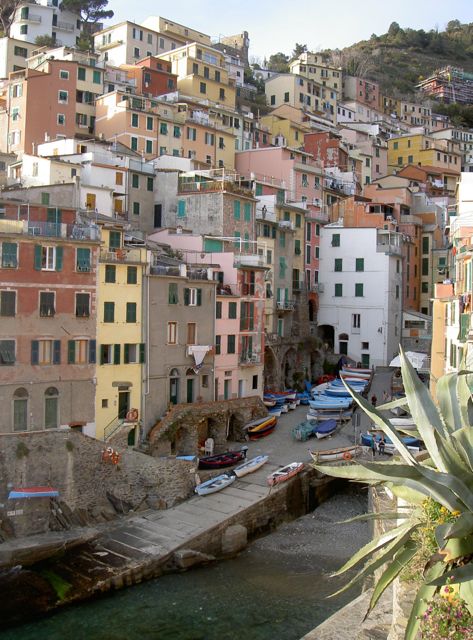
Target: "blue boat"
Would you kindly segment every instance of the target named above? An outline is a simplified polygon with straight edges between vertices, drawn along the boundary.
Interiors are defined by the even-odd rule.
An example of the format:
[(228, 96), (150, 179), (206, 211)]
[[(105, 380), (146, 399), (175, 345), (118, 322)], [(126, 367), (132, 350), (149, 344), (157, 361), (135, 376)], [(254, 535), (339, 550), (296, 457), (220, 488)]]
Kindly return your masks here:
[(314, 428), (314, 432), (317, 438), (321, 439), (331, 435), (335, 431), (337, 427), (337, 421), (334, 419), (325, 420), (317, 423), (317, 424)]
[[(381, 434), (361, 433), (361, 444), (364, 446), (373, 447), (373, 438), (375, 438), (375, 442), (379, 443), (381, 438)], [(404, 445), (408, 447), (421, 447), (421, 441), (413, 436), (406, 436), (400, 438)], [(392, 440), (388, 436), (384, 436), (384, 438), (386, 445), (393, 445)]]

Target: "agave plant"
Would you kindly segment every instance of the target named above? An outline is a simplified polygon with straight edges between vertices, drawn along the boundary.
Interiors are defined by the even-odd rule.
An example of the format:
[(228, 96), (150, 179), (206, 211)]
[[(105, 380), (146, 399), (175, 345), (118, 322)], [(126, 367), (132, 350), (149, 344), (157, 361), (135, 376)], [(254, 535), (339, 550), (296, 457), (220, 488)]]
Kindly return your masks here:
[[(434, 526), (434, 547), (423, 569), (420, 582), (407, 625), (405, 635), (406, 640), (413, 640), (418, 632), (420, 618), (427, 608), (428, 602), (446, 584), (454, 585), (473, 616), (473, 430), (468, 417), (468, 402), (472, 396), (467, 382), (471, 372), (465, 370), (445, 375), (437, 381), (436, 403), (401, 349), (401, 369), (406, 397), (376, 408), (347, 386), (355, 401), (393, 442), (400, 455), (387, 462), (362, 461), (348, 466), (314, 465), (318, 470), (333, 476), (388, 487), (401, 503), (398, 513), (382, 514), (366, 514), (365, 518), (380, 519), (396, 518), (397, 525), (374, 539), (353, 556), (335, 575), (339, 575), (355, 567), (360, 570), (337, 594), (381, 567), (385, 567), (374, 588), (366, 616), (370, 613), (384, 591), (402, 571), (411, 566), (420, 552), (418, 530), (423, 526), (425, 500), (433, 500), (448, 516)], [(379, 411), (403, 404), (407, 405), (426, 448), (425, 456), (416, 459), (403, 443), (398, 433)]]

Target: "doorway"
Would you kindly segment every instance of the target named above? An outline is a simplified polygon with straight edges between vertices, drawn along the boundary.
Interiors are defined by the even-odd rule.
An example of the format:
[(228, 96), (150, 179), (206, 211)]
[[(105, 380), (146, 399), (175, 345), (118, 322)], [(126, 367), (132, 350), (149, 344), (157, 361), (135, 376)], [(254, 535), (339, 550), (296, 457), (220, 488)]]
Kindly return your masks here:
[(118, 419), (125, 419), (128, 412), (130, 408), (130, 395), (129, 391), (119, 391), (118, 396)]
[(186, 399), (187, 403), (193, 403), (194, 399), (194, 379), (188, 377), (187, 382), (187, 390)]
[(170, 388), (169, 386), (170, 402), (172, 404), (177, 404), (179, 396), (179, 373), (177, 369), (172, 369), (170, 373)]

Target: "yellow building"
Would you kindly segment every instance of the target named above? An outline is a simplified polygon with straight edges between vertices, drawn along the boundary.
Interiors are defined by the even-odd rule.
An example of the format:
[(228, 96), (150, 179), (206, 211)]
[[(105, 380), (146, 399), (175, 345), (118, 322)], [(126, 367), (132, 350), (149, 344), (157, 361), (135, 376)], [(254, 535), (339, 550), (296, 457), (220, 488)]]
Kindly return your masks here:
[(143, 368), (145, 360), (145, 333), (142, 303), (143, 277), (147, 260), (146, 248), (125, 245), (123, 227), (115, 223), (103, 223), (99, 222), (102, 229), (102, 247), (100, 253), (97, 292), (97, 345), (98, 353), (96, 373), (96, 438), (106, 440), (121, 427), (122, 423), (130, 423), (131, 431), (128, 444), (135, 444), (138, 430), (131, 427), (137, 427), (141, 415)]
[(177, 75), (177, 84), (179, 92), (186, 96), (194, 97), (214, 103), (234, 108), (236, 92), (234, 79), (229, 77), (224, 54), (216, 49), (194, 42), (178, 48), (159, 56), (159, 57), (172, 63), (172, 73)]
[[(276, 109), (274, 112), (260, 118), (260, 123), (268, 129), (275, 144), (282, 141), (277, 138), (283, 136), (288, 147), (295, 148), (303, 147), (304, 143), (304, 134), (311, 132), (311, 127), (307, 124), (298, 121), (293, 117), (291, 117), (292, 113), (287, 114), (289, 117), (275, 113)], [(291, 107), (291, 112), (297, 111), (300, 114), (300, 110)], [(284, 109), (284, 106), (278, 109)]]
[(303, 52), (299, 57), (292, 61), (289, 65), (291, 73), (303, 76), (333, 90), (340, 92), (342, 88), (342, 69), (331, 66), (325, 63), (321, 55), (316, 53), (308, 52)]
[(457, 144), (449, 140), (438, 140), (432, 137), (421, 134), (405, 135), (394, 137), (388, 140), (388, 171), (393, 172), (407, 165), (428, 166), (459, 173), (461, 169), (461, 154)]

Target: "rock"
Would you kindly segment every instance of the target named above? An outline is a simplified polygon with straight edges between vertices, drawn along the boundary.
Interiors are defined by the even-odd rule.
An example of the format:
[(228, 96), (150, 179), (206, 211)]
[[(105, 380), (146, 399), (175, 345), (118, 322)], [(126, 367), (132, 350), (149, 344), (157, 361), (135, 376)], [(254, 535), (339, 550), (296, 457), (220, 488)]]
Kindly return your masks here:
[(185, 570), (198, 565), (207, 563), (216, 560), (213, 556), (189, 549), (177, 550), (173, 555), (172, 560), (173, 563), (178, 569)]
[(233, 555), (243, 550), (247, 545), (248, 535), (247, 528), (242, 525), (232, 525), (225, 530), (222, 536), (222, 553), (225, 555)]

